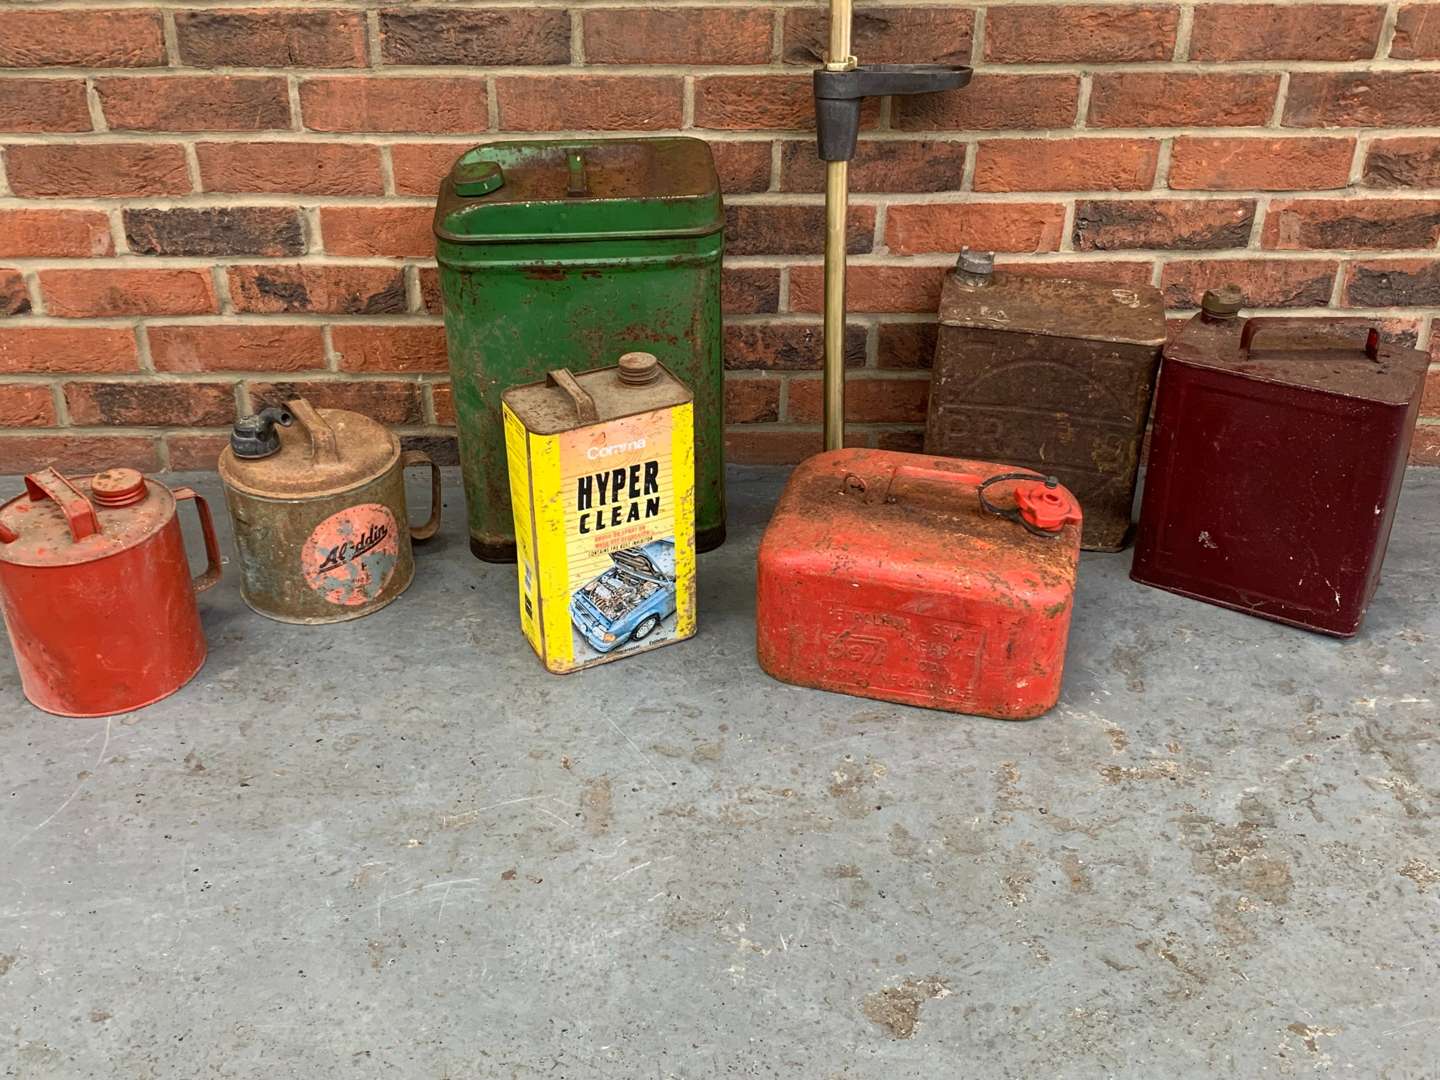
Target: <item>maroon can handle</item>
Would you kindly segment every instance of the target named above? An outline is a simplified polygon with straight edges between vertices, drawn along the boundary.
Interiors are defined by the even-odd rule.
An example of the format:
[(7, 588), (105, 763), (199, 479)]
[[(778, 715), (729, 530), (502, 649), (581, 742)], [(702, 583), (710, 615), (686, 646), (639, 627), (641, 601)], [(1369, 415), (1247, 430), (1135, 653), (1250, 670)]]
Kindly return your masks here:
[[(1238, 351), (1248, 356), (1258, 335), (1265, 331), (1283, 329), (1303, 330), (1325, 334), (1344, 335), (1354, 327), (1340, 327), (1310, 319), (1295, 317), (1254, 317), (1246, 320), (1242, 330)], [(1377, 360), (1380, 342), (1379, 329), (1370, 326), (1367, 331), (1364, 347), (1365, 355), (1372, 360)]]
[(184, 501), (193, 501), (200, 521), (207, 557), (207, 567), (204, 573), (194, 578), (192, 583), (194, 590), (197, 594), (207, 590), (219, 582), (221, 575), (221, 558), (218, 541), (214, 529), (213, 520), (208, 504), (204, 498), (188, 487), (175, 488), (172, 493), (177, 502)]
[(65, 516), (73, 540), (80, 541), (100, 531), (99, 521), (92, 503), (65, 478), (53, 468), (47, 468), (25, 477), (27, 492), (32, 502), (47, 498), (55, 502)]
[(431, 513), (426, 522), (419, 526), (410, 526), (411, 539), (415, 541), (424, 541), (435, 535), (440, 525), (442, 509), (442, 480), (439, 468), (425, 452), (416, 450), (403, 451), (401, 458), (401, 470), (414, 466), (427, 465), (431, 471)]

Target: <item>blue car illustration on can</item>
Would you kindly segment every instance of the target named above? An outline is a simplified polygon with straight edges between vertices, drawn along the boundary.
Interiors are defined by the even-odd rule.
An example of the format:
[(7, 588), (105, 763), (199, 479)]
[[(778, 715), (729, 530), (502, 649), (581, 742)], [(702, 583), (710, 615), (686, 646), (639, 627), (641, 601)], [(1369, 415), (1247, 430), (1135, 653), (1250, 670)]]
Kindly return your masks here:
[(612, 566), (577, 590), (572, 596), (570, 610), (573, 625), (591, 647), (601, 653), (609, 653), (626, 645), (642, 643), (654, 635), (664, 620), (676, 612), (675, 546), (673, 540), (667, 539), (610, 552)]

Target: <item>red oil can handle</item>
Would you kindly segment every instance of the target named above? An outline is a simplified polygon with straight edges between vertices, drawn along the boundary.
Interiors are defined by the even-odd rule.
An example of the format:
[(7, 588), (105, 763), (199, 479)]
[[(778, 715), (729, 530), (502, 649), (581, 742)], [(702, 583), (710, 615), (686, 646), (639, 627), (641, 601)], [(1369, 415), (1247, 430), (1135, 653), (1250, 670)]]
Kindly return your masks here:
[(424, 541), (434, 536), (440, 525), (442, 509), (442, 480), (439, 468), (436, 464), (426, 453), (416, 450), (403, 451), (401, 458), (401, 470), (414, 466), (427, 465), (431, 471), (431, 512), (427, 521), (419, 526), (410, 526), (411, 539), (415, 541)]
[(219, 582), (221, 575), (221, 558), (218, 541), (214, 529), (213, 519), (207, 501), (190, 488), (183, 487), (174, 489), (172, 493), (177, 502), (184, 501), (193, 501), (200, 521), (207, 557), (207, 570), (193, 579), (194, 590), (197, 594), (207, 590)]
[[(1281, 329), (1302, 330), (1328, 336), (1344, 336), (1350, 342), (1350, 333), (1355, 327), (1337, 326), (1312, 319), (1296, 317), (1254, 317), (1246, 320), (1240, 337), (1239, 351), (1247, 357), (1254, 345), (1254, 339), (1262, 332)], [(1369, 326), (1363, 348), (1366, 356), (1372, 361), (1377, 359), (1380, 342), (1379, 329)]]
[(47, 498), (55, 502), (65, 517), (73, 540), (79, 541), (100, 532), (100, 525), (93, 504), (54, 468), (47, 468), (25, 477), (27, 492), (32, 502)]

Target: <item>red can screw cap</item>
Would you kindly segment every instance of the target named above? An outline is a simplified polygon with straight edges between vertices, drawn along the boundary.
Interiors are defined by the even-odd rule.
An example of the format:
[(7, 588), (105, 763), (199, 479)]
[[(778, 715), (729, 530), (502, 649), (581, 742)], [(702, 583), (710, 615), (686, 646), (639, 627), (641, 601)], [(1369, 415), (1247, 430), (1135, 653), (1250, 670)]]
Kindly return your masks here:
[(1017, 486), (1015, 493), (1016, 504), (1023, 519), (1035, 528), (1049, 532), (1057, 532), (1068, 524), (1080, 524), (1082, 517), (1080, 506), (1072, 494), (1050, 477), (1044, 481)]
[(118, 507), (131, 505), (144, 499), (147, 493), (146, 483), (142, 474), (131, 468), (113, 468), (95, 475), (91, 482), (91, 495), (94, 502), (105, 507)]

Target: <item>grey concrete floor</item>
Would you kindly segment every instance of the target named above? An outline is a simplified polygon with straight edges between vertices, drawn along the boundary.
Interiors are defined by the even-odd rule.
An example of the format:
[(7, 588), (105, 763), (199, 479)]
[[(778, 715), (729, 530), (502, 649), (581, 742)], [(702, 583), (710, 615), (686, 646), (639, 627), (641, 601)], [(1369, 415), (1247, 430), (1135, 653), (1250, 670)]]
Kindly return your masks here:
[(56, 720), (25, 704), (8, 654), (0, 663), (0, 1073), (8, 1077), (1290, 1077), (1440, 1078), (1440, 723), (1439, 473), (1411, 473), (1378, 597), (1361, 637), (1343, 644), (1131, 584), (1127, 555), (1085, 557), (1061, 706), (1024, 725), (956, 717), (778, 685), (758, 670), (753, 653), (753, 557), (782, 476), (753, 470), (734, 474), (731, 542), (701, 560), (701, 632), (693, 641), (564, 679), (542, 672), (516, 627), (514, 571), (470, 558), (453, 475), (443, 536), (423, 550), (411, 592), (373, 618), (327, 628), (286, 627), (248, 613), (233, 575), (201, 600), (211, 658), (190, 687), (144, 712), (107, 720)]

